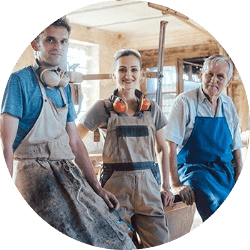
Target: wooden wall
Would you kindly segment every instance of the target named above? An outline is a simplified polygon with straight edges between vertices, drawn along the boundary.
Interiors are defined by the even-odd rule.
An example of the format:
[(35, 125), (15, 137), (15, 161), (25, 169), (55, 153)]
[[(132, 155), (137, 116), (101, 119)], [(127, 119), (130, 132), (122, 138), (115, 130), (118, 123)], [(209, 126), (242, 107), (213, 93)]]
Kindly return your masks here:
[[(214, 54), (225, 54), (225, 52), (221, 46), (221, 45), (215, 42), (210, 42), (210, 43), (199, 45), (184, 47), (169, 48), (164, 50), (164, 66), (177, 66), (177, 74), (182, 72), (178, 62), (179, 61), (187, 59), (196, 58), (207, 57)], [(236, 67), (235, 67), (234, 71), (234, 75), (232, 79), (231, 83), (227, 91), (228, 94), (232, 99), (236, 107), (236, 109), (239, 115), (240, 123), (239, 121), (240, 130), (243, 131), (250, 129), (249, 114), (249, 107), (247, 98), (244, 86)], [(158, 63), (158, 49), (152, 50), (146, 50), (140, 51), (142, 56), (143, 64), (143, 69), (154, 67), (156, 67)], [(142, 86), (142, 91), (146, 91), (145, 81)], [(181, 84), (177, 83), (179, 89), (179, 93), (183, 91), (179, 88)], [(179, 82), (181, 81), (177, 76)]]
[[(72, 30), (71, 39), (93, 43), (99, 45), (99, 72), (92, 72), (95, 74), (108, 74), (112, 73), (112, 62), (114, 53), (121, 48), (130, 47), (129, 37), (127, 37), (120, 33), (105, 32), (100, 30), (93, 29), (89, 29), (86, 27), (72, 24)], [(216, 42), (211, 42), (199, 45), (182, 47), (168, 48), (164, 50), (164, 66), (174, 66), (178, 67), (178, 60), (194, 58), (206, 57), (211, 55), (220, 53), (221, 54), (225, 53), (222, 47)], [(235, 68), (234, 77), (230, 86), (228, 89), (228, 93), (232, 98), (234, 102), (240, 118), (240, 129), (243, 131), (249, 129), (249, 108), (245, 91), (244, 86), (236, 69)], [(148, 49), (146, 50), (141, 50), (140, 52), (142, 56), (144, 69), (154, 67), (156, 67), (158, 62), (158, 49)], [(13, 69), (15, 70), (27, 66), (33, 63), (34, 57), (34, 53), (30, 45), (29, 45), (23, 53)], [(115, 87), (115, 83), (111, 80), (100, 80), (100, 89), (99, 98), (107, 98), (112, 92)], [(145, 91), (145, 81), (142, 86), (142, 90)]]

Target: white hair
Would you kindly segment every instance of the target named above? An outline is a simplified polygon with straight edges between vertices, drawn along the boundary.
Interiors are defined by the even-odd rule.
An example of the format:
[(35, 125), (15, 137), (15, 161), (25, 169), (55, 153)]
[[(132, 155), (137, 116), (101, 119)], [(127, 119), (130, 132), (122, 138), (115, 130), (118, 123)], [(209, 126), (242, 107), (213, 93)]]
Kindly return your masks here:
[(228, 75), (228, 79), (232, 79), (231, 78), (233, 75), (233, 66), (234, 68), (232, 61), (227, 57), (223, 55), (216, 54), (211, 56), (205, 60), (203, 66), (202, 71), (203, 75), (206, 71), (208, 67), (208, 66), (213, 65), (217, 65), (223, 62), (227, 62), (229, 66)]

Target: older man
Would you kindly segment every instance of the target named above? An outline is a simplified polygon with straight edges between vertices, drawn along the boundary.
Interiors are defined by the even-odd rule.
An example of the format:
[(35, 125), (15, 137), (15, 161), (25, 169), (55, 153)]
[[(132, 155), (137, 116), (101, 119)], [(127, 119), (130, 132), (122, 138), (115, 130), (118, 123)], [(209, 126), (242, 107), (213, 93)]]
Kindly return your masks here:
[(221, 92), (229, 85), (233, 72), (233, 64), (227, 57), (220, 55), (214, 55), (205, 60), (202, 72), (202, 86), (196, 89), (181, 94), (177, 97), (169, 115), (168, 123), (166, 127), (166, 135), (170, 148), (170, 169), (172, 184), (176, 193), (179, 194), (184, 202), (191, 205), (195, 200), (198, 211), (204, 221), (214, 213), (227, 197), (239, 176), (242, 166), (241, 153), (240, 149), (242, 145), (238, 128), (238, 117), (232, 100)]
[(75, 239), (88, 244), (109, 249), (131, 249), (135, 247), (115, 215), (108, 209), (117, 206), (118, 202), (114, 195), (103, 189), (98, 182), (94, 172), (85, 147), (78, 135), (74, 121), (76, 117), (70, 91), (68, 75), (63, 68), (67, 54), (69, 37), (71, 29), (66, 18), (60, 18), (44, 30), (31, 44), (36, 54), (36, 59), (33, 65), (15, 72), (11, 75), (7, 85), (2, 104), (2, 122), (1, 135), (4, 156), (9, 170), (19, 191), (31, 207), (45, 220), (51, 225), (63, 233)]

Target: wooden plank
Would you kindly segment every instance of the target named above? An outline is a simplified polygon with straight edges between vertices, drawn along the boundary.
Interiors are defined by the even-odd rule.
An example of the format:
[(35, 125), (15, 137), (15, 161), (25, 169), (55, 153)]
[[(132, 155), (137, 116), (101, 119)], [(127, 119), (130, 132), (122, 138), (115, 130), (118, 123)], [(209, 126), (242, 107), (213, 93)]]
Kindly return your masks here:
[(176, 16), (180, 17), (187, 20), (189, 19), (188, 17), (174, 10), (164, 6), (152, 3), (149, 3), (148, 1), (148, 6), (155, 9), (162, 11), (162, 12), (170, 14)]
[(212, 37), (211, 34), (201, 27), (198, 26), (190, 22), (188, 17), (178, 12), (167, 7), (156, 4), (150, 3), (148, 3), (148, 6), (155, 9), (162, 11), (162, 14), (165, 15), (169, 14), (174, 16), (176, 18), (183, 22), (189, 26), (210, 37)]
[(146, 77), (147, 78), (157, 78), (157, 72), (147, 72), (145, 73)]
[(83, 75), (83, 80), (99, 80), (112, 79), (112, 76), (109, 74), (86, 74), (88, 75)]
[[(112, 76), (109, 74), (87, 74), (82, 76), (82, 80), (103, 80), (112, 79)], [(145, 74), (146, 78), (157, 78), (157, 72), (146, 72)]]

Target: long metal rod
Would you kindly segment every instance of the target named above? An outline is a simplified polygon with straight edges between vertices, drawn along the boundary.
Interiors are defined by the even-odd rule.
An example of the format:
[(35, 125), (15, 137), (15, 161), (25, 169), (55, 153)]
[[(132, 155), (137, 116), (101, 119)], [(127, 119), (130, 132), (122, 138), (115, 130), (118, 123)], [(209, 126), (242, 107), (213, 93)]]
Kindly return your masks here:
[(165, 36), (165, 32), (167, 21), (161, 21), (160, 24), (160, 35), (159, 39), (158, 58), (158, 68), (157, 83), (156, 98), (156, 102), (161, 108), (162, 106), (162, 84), (163, 72), (164, 56), (164, 52)]

